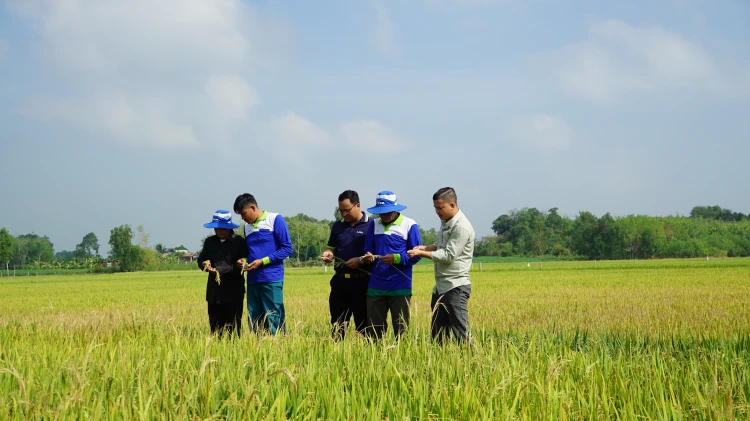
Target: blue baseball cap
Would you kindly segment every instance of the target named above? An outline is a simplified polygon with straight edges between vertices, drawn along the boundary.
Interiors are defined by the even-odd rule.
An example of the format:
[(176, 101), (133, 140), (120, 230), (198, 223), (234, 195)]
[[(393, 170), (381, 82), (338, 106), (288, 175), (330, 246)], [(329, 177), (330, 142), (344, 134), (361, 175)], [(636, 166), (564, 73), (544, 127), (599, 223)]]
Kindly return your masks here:
[(209, 228), (214, 228), (233, 229), (238, 227), (240, 225), (232, 223), (232, 216), (230, 212), (226, 210), (217, 210), (213, 215), (211, 222), (204, 224), (204, 227)]
[(372, 214), (383, 214), (393, 212), (397, 212), (403, 210), (407, 208), (406, 206), (398, 203), (395, 193), (388, 191), (381, 191), (376, 198), (376, 205), (373, 207), (367, 209), (368, 212)]

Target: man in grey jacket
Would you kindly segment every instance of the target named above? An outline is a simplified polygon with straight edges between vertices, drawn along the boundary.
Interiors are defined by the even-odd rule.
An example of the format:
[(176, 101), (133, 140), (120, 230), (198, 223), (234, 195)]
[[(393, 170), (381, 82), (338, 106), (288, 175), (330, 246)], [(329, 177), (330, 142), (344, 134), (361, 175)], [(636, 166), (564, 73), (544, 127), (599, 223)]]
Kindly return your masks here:
[(434, 208), (441, 221), (437, 242), (433, 245), (415, 247), (407, 252), (410, 257), (425, 257), (434, 261), (436, 285), (433, 290), (431, 303), (432, 315), (431, 332), (433, 337), (438, 343), (442, 343), (452, 335), (461, 343), (466, 342), (469, 336), (468, 303), (471, 291), (471, 286), (469, 273), (472, 263), (475, 235), (472, 225), (457, 205), (457, 195), (453, 188), (445, 187), (438, 190), (433, 196)]

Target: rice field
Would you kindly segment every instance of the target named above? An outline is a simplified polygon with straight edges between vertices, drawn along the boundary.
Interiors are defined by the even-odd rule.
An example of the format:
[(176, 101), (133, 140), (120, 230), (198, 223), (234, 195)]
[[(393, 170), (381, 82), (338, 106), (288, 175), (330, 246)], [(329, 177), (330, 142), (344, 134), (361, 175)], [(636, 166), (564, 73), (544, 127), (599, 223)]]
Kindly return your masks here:
[(433, 282), (431, 265), (419, 265), (415, 270), (411, 328), (398, 343), (391, 337), (373, 344), (351, 332), (343, 342), (331, 342), (328, 309), (329, 273), (320, 268), (288, 269), (285, 287), (287, 334), (274, 337), (249, 335), (246, 325), (240, 340), (218, 340), (210, 336), (204, 298), (206, 274), (199, 271), (134, 273), (130, 274), (0, 277), (0, 420), (56, 419), (327, 420), (597, 420), (601, 419), (716, 420), (750, 420), (750, 259), (611, 262), (520, 262), (475, 265), (470, 306), (472, 346), (434, 345), (429, 338), (429, 299)]

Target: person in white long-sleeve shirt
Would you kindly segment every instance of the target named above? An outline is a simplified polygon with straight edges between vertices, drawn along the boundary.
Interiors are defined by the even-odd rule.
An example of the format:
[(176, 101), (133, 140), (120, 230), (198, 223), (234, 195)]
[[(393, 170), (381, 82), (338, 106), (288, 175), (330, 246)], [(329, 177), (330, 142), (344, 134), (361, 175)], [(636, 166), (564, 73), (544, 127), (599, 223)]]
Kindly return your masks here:
[(475, 233), (471, 224), (457, 204), (457, 195), (453, 188), (445, 187), (438, 190), (433, 196), (433, 204), (441, 223), (436, 243), (428, 246), (417, 246), (407, 252), (410, 257), (423, 257), (433, 260), (436, 283), (432, 293), (431, 307), (432, 312), (431, 335), (437, 342), (442, 343), (452, 335), (460, 342), (468, 342), (469, 334), (468, 303), (471, 292), (470, 271), (472, 263), (475, 238)]

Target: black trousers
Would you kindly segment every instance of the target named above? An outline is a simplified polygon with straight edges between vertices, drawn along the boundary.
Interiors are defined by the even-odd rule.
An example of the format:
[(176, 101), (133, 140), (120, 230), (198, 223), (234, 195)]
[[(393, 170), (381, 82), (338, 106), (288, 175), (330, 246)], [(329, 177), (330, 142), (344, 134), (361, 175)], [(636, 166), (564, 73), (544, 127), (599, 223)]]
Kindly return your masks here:
[(243, 301), (215, 304), (208, 303), (208, 313), (210, 326), (212, 334), (216, 334), (221, 338), (225, 331), (229, 336), (236, 335), (237, 337), (241, 336), (241, 324), (243, 309)]
[(441, 295), (433, 293), (431, 301), (432, 318), (431, 329), (432, 336), (437, 342), (442, 344), (445, 340), (450, 339), (451, 335), (460, 343), (466, 342), (468, 339), (469, 322), (468, 317), (468, 302), (471, 291), (471, 285), (462, 285), (454, 288)]
[(344, 339), (350, 319), (353, 315), (356, 330), (364, 335), (367, 322), (367, 305), (366, 296), (368, 287), (369, 275), (364, 274), (350, 274), (350, 278), (346, 278), (344, 274), (335, 274), (330, 281), (331, 291), (329, 298), (329, 303), (332, 328), (332, 334), (334, 339)]
[(368, 336), (375, 339), (380, 339), (387, 330), (388, 325), (387, 320), (387, 315), (390, 310), (395, 337), (398, 339), (405, 331), (409, 324), (410, 314), (410, 304), (411, 296), (367, 296), (367, 303), (368, 325)]

